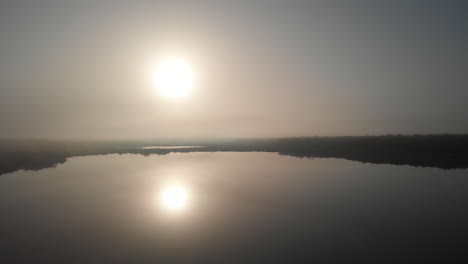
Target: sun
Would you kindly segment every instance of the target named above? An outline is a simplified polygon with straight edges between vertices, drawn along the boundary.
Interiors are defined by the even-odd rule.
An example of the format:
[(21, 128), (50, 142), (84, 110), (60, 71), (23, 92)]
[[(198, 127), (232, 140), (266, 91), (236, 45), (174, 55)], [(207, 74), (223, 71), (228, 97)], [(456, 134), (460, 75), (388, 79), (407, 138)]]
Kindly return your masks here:
[(168, 59), (161, 62), (157, 68), (154, 73), (154, 83), (156, 87), (162, 95), (173, 98), (177, 98), (186, 96), (189, 93), (193, 86), (193, 73), (191, 68), (189, 64), (183, 60), (179, 59)]

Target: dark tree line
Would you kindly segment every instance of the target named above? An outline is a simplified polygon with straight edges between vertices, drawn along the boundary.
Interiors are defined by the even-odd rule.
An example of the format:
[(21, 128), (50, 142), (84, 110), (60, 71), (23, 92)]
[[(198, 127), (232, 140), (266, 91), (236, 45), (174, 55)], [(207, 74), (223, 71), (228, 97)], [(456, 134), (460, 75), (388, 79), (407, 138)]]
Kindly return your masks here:
[[(19, 170), (37, 170), (51, 167), (64, 162), (70, 157), (90, 155), (123, 154), (129, 153), (146, 155), (157, 154), (161, 155), (173, 152), (185, 152), (202, 151), (206, 152), (223, 151), (245, 151), (276, 152), (282, 155), (288, 155), (296, 157), (341, 158), (361, 162), (443, 168), (443, 169), (468, 168), (468, 135), (417, 135), (413, 136), (393, 135), (386, 136), (332, 137), (315, 137), (264, 139), (197, 140), (167, 141), (97, 142), (86, 142), (30, 141), (0, 141), (0, 175)], [(143, 149), (142, 147), (151, 145), (192, 145), (203, 146), (202, 148), (156, 149)]]

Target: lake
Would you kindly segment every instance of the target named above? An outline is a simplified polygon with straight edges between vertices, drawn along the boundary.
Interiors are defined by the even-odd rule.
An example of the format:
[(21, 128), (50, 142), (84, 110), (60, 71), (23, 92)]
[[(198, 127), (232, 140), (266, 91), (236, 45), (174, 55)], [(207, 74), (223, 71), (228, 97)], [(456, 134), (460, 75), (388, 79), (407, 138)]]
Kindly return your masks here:
[(442, 263), (450, 263), (467, 258), (466, 250), (462, 246), (468, 232), (468, 169), (447, 170), (404, 166), (368, 164), (332, 158), (303, 159), (271, 153), (249, 152), (221, 152), (215, 153), (193, 152), (146, 156), (132, 154), (73, 157), (56, 167), (37, 171), (18, 171), (0, 176), (0, 263), (312, 263), (396, 263), (429, 260)]

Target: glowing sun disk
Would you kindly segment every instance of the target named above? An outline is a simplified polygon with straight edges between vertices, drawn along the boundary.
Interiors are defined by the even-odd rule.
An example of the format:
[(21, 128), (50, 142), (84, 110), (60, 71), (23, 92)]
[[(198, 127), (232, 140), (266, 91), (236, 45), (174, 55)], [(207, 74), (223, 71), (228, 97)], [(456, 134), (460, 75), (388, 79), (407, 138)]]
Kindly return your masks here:
[(192, 71), (190, 67), (187, 63), (182, 60), (175, 59), (171, 59), (162, 62), (156, 70), (154, 74), (154, 81), (157, 88), (162, 95), (169, 97), (182, 97), (188, 94), (188, 92), (192, 89), (193, 83), (193, 75)]

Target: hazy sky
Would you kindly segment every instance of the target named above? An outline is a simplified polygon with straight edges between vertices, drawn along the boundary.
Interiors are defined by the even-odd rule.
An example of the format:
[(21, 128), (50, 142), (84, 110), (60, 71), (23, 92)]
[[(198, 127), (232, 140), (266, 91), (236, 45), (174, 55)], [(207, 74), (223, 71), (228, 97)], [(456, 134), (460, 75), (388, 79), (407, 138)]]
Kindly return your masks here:
[[(263, 137), (318, 135), (356, 135), (402, 133), (468, 133), (468, 1), (394, 0), (344, 1), (134, 1), (12, 1), (0, 2), (0, 137), (73, 138), (109, 138), (113, 139), (173, 137)], [(195, 78), (194, 89), (184, 98), (164, 98), (152, 84), (149, 72), (163, 57), (175, 57), (185, 60), (191, 65)]]

